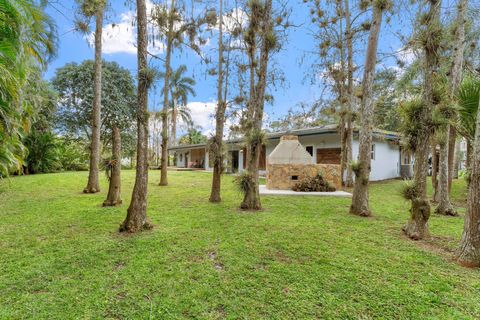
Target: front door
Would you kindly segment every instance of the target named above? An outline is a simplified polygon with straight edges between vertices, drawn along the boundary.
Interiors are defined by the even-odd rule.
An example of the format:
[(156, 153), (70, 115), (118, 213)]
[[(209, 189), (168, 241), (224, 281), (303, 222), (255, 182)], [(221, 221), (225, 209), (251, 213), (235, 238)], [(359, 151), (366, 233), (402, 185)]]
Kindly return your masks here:
[(232, 172), (234, 173), (238, 172), (239, 166), (239, 151), (237, 150), (233, 151), (231, 151), (231, 161)]

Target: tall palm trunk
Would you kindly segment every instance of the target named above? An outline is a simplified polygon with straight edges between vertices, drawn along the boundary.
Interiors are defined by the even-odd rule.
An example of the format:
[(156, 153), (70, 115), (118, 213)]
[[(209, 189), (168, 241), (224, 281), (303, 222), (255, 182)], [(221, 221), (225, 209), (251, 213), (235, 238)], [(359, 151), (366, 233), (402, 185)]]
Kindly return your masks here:
[(339, 13), (340, 17), (339, 22), (339, 34), (341, 38), (339, 42), (338, 46), (340, 61), (340, 76), (337, 76), (338, 88), (338, 100), (340, 104), (340, 119), (339, 124), (341, 144), (341, 178), (342, 184), (346, 182), (346, 172), (349, 165), (347, 157), (348, 153), (347, 138), (347, 134), (346, 130), (347, 126), (348, 108), (348, 99), (346, 99), (345, 73), (346, 69), (345, 52), (343, 42), (344, 38), (343, 23), (343, 16), (344, 12), (343, 5), (343, 1), (337, 1), (336, 5), (337, 5), (336, 9)]
[(448, 191), (450, 195), (452, 182), (457, 175), (458, 163), (456, 162), (457, 146), (457, 131), (455, 127), (456, 126), (449, 125), (449, 129), (448, 134), (449, 132), (448, 151)]
[(378, 42), (381, 26), (384, 8), (377, 4), (374, 4), (372, 25), (370, 31), (367, 50), (362, 92), (361, 117), (361, 125), (359, 137), (359, 147), (358, 164), (355, 170), (356, 178), (355, 178), (352, 201), (350, 209), (350, 213), (362, 216), (370, 216), (368, 188), (371, 168), (372, 129), (373, 121), (374, 104), (373, 97), (373, 86), (375, 75), (375, 70), (377, 59), (377, 54)]
[(477, 112), (476, 129), (473, 150), (473, 154), (471, 158), (471, 170), (468, 196), (467, 201), (467, 210), (464, 222), (464, 227), (459, 250), (458, 251), (458, 259), (461, 264), (468, 267), (480, 267), (480, 181), (480, 107)]
[(448, 140), (446, 141), (440, 141), (440, 146), (439, 169), (439, 174), (437, 186), (438, 200), (438, 205), (436, 209), (435, 208), (435, 213), (445, 215), (456, 216), (457, 214), (450, 201), (448, 190)]
[(147, 198), (148, 176), (148, 92), (149, 82), (145, 75), (147, 68), (147, 47), (148, 43), (147, 34), (147, 22), (146, 5), (145, 0), (137, 0), (137, 49), (138, 71), (137, 119), (137, 162), (135, 182), (130, 205), (128, 209), (126, 218), (120, 227), (120, 232), (135, 232), (152, 228), (152, 226), (147, 220)]
[(436, 140), (435, 137), (432, 137), (431, 151), (432, 169), (431, 178), (432, 176), (433, 197), (433, 201), (436, 202), (438, 201), (438, 177), (439, 159), (437, 156), (437, 145), (438, 145)]
[(168, 186), (168, 177), (167, 173), (168, 165), (168, 119), (169, 97), (169, 85), (171, 73), (171, 57), (173, 42), (174, 14), (175, 0), (171, 0), (171, 5), (168, 14), (168, 24), (167, 41), (166, 52), (165, 65), (164, 90), (164, 96), (162, 118), (162, 140), (161, 173), (160, 186)]
[(345, 8), (346, 30), (347, 54), (347, 86), (348, 104), (346, 122), (346, 129), (345, 133), (346, 137), (346, 165), (347, 167), (345, 185), (347, 187), (353, 187), (353, 173), (352, 169), (350, 165), (353, 159), (353, 152), (352, 148), (353, 142), (353, 102), (354, 104), (353, 89), (354, 86), (353, 81), (353, 72), (354, 68), (353, 59), (353, 37), (351, 25), (351, 20), (349, 2), (348, 0), (345, 0)]
[(212, 142), (213, 170), (211, 193), (209, 201), (213, 203), (221, 202), (221, 175), (223, 171), (223, 136), (225, 116), (226, 105), (223, 99), (223, 24), (223, 0), (219, 0), (219, 43), (218, 41), (219, 51), (217, 94), (216, 127), (215, 136)]
[[(448, 124), (446, 130), (448, 134), (448, 139), (442, 147), (446, 150), (440, 150), (440, 168), (439, 191), (439, 204), (435, 211), (436, 213), (444, 215), (457, 215), (450, 201), (450, 196), (449, 192), (453, 174), (453, 162), (455, 149), (456, 131), (450, 124)], [(465, 29), (464, 31), (465, 19), (465, 13), (467, 5), (467, 0), (459, 0), (456, 22), (454, 52), (452, 66), (450, 72), (450, 95), (453, 99), (461, 81), (464, 55)]]
[(410, 212), (410, 217), (403, 229), (406, 235), (410, 238), (416, 240), (422, 239), (429, 235), (428, 226), (428, 220), (430, 216), (430, 205), (427, 195), (428, 156), (431, 133), (430, 125), (432, 117), (432, 112), (437, 102), (434, 95), (434, 80), (437, 75), (439, 66), (438, 56), (439, 44), (439, 34), (441, 34), (440, 16), (441, 0), (428, 0), (429, 6), (429, 10), (425, 16), (426, 28), (427, 32), (424, 36), (431, 39), (425, 42), (425, 46), (424, 91), (423, 95), (424, 105), (420, 114), (418, 120), (422, 125), (417, 134), (417, 145), (415, 151), (415, 160), (413, 186), (415, 191), (415, 196), (412, 200)]
[[(255, 77), (256, 63), (254, 54), (256, 50), (255, 44), (253, 43), (249, 51), (249, 67), (250, 71), (249, 76), (249, 99), (247, 105), (247, 123), (245, 135), (252, 130), (252, 124), (253, 120), (252, 119), (255, 111), (254, 104), (253, 100), (255, 95)], [(250, 160), (251, 154), (251, 146), (247, 143), (245, 147), (245, 159), (246, 157), (245, 169), (247, 170), (250, 163), (249, 158)]]
[(467, 138), (466, 144), (466, 169), (469, 173), (471, 170), (473, 158), (473, 152), (474, 152), (471, 140)]
[(262, 148), (263, 150), (262, 128), (265, 94), (270, 50), (272, 49), (267, 38), (273, 30), (271, 13), (272, 9), (272, 0), (266, 0), (263, 20), (265, 23), (264, 30), (261, 31), (262, 43), (260, 53), (259, 69), (257, 75), (258, 83), (255, 87), (254, 96), (249, 98), (252, 103), (252, 108), (254, 112), (252, 120), (252, 127), (249, 133), (249, 141), (248, 145), (250, 154), (247, 158), (248, 166), (248, 176), (250, 180), (248, 184), (247, 190), (245, 190), (244, 198), (240, 206), (243, 210), (258, 210), (262, 209), (259, 192), (259, 161)]
[(174, 100), (174, 103), (172, 113), (172, 119), (171, 144), (173, 146), (177, 145), (176, 144), (177, 138), (176, 140), (177, 132), (177, 121), (178, 115), (177, 104)]
[(103, 206), (117, 206), (122, 203), (121, 196), (121, 137), (120, 130), (117, 126), (113, 126), (112, 131), (112, 163), (111, 174), (109, 184), (109, 189), (107, 199), (103, 202)]
[(99, 169), (98, 169), (100, 158), (100, 139), (101, 117), (101, 92), (102, 70), (102, 45), (103, 13), (103, 8), (99, 8), (96, 14), (95, 45), (94, 79), (94, 90), (92, 120), (92, 138), (90, 150), (90, 156), (89, 175), (87, 185), (82, 192), (87, 193), (95, 193), (100, 191), (99, 180)]

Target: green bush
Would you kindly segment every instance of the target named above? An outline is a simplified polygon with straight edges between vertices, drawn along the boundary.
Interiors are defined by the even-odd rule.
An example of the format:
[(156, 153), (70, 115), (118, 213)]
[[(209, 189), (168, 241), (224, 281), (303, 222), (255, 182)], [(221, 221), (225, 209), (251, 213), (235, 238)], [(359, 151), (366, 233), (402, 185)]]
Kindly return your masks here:
[(89, 158), (88, 149), (86, 145), (82, 140), (78, 140), (62, 139), (60, 145), (59, 151), (60, 155), (59, 159), (63, 170), (68, 171), (83, 171), (88, 170), (88, 162)]
[(25, 139), (24, 144), (28, 152), (25, 162), (26, 172), (31, 174), (40, 173), (46, 173), (58, 171), (62, 169), (62, 165), (60, 161), (60, 147), (57, 138), (50, 132), (44, 132), (32, 131)]
[(336, 188), (330, 185), (328, 181), (326, 181), (320, 173), (315, 176), (316, 177), (307, 178), (300, 182), (295, 185), (292, 189), (293, 191), (308, 192), (332, 192), (336, 191)]

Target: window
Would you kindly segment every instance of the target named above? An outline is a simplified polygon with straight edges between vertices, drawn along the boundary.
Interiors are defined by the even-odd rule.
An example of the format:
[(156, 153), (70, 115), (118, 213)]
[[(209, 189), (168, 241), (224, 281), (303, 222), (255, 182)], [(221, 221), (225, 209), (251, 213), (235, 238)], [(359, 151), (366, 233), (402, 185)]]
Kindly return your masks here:
[(376, 147), (375, 149), (376, 145), (374, 144), (372, 144), (371, 147), (371, 159), (374, 160), (375, 160), (376, 153), (375, 151)]
[(180, 154), (179, 157), (179, 161), (183, 161), (183, 154)]
[(313, 158), (313, 149), (314, 151), (313, 146), (308, 146), (307, 145), (306, 150)]
[(296, 181), (298, 180), (298, 176), (297, 175), (293, 175), (292, 177), (291, 175), (291, 180)]

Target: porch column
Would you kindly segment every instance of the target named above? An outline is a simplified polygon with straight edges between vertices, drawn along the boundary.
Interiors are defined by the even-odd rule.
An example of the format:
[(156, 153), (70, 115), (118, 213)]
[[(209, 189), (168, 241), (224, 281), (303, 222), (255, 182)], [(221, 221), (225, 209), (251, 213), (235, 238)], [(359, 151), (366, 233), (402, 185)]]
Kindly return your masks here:
[(206, 167), (203, 169), (208, 170), (209, 168), (209, 153), (207, 148), (205, 148), (205, 152), (204, 163), (205, 163), (204, 167)]
[(242, 148), (240, 151), (239, 149), (239, 154), (238, 167), (238, 171), (241, 172), (244, 170), (244, 166), (243, 159), (244, 158), (243, 153), (244, 152)]

